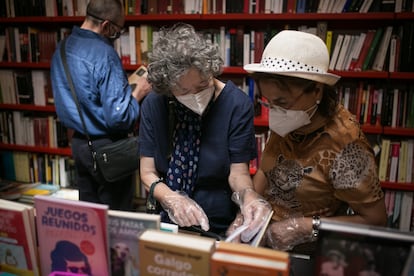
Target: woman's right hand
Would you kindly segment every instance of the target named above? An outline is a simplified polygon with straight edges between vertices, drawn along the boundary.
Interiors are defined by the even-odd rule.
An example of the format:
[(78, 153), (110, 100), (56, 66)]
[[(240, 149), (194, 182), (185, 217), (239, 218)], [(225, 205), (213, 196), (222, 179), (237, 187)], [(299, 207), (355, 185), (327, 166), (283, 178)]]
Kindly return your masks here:
[(203, 210), (195, 201), (188, 197), (188, 195), (183, 192), (175, 191), (166, 195), (159, 201), (164, 210), (167, 212), (171, 221), (177, 224), (182, 227), (188, 227), (194, 225), (199, 225), (205, 231), (209, 231), (209, 222), (207, 216)]

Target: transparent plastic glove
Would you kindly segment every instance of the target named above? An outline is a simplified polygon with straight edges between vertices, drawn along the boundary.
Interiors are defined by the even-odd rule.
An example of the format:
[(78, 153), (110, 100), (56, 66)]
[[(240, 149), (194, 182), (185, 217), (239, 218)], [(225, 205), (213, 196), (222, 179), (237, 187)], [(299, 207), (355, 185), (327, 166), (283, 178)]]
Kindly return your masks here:
[(296, 245), (312, 241), (312, 227), (308, 220), (310, 218), (300, 217), (295, 217), (287, 219), (277, 222), (273, 222), (268, 228), (265, 235), (267, 245), (274, 249), (285, 251), (291, 250)]
[(241, 212), (243, 216), (243, 225), (250, 225), (246, 230), (241, 233), (241, 240), (244, 242), (249, 242), (257, 233), (264, 225), (267, 218), (271, 210), (271, 206), (265, 199), (252, 189), (248, 188), (238, 192), (234, 192), (232, 196), (232, 200), (239, 205)]
[(188, 227), (194, 225), (200, 225), (203, 230), (208, 231), (209, 229), (209, 222), (207, 217), (205, 213), (201, 207), (184, 192), (175, 192), (171, 195), (166, 195), (160, 202), (160, 203), (164, 210), (168, 213), (169, 217), (172, 221), (180, 226), (184, 227)]
[[(234, 233), (236, 229), (243, 225), (244, 219), (243, 220), (243, 215), (239, 212), (236, 217), (233, 221), (228, 228), (226, 232), (226, 236), (228, 237), (229, 236), (233, 233)], [(238, 243), (240, 243), (240, 234), (238, 237), (234, 238), (231, 242)]]

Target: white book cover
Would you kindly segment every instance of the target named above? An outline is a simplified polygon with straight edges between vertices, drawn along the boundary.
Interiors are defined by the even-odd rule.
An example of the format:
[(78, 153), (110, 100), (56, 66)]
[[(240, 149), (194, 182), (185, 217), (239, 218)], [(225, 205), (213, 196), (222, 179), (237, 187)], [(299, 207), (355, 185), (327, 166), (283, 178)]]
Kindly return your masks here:
[(339, 71), (342, 70), (345, 58), (348, 51), (349, 45), (350, 47), (351, 35), (349, 34), (345, 34), (344, 37), (342, 45), (340, 49), (340, 51), (336, 64), (334, 68)]
[(45, 106), (46, 104), (46, 99), (45, 88), (47, 84), (46, 75), (45, 71), (41, 70), (33, 70), (31, 71), (32, 79), (33, 92), (34, 100), (34, 104), (38, 106)]
[(137, 63), (136, 56), (135, 32), (135, 26), (130, 26), (128, 27), (129, 39), (129, 43), (130, 59), (130, 63), (131, 65), (135, 65)]
[(413, 199), (413, 195), (414, 193), (406, 191), (402, 193), (401, 204), (401, 212), (399, 224), (399, 230), (408, 232), (410, 231), (411, 223)]
[(395, 72), (396, 68), (396, 60), (397, 44), (398, 36), (394, 35), (393, 34), (390, 40), (390, 44), (389, 59), (389, 66), (388, 71), (391, 72)]
[(76, 15), (74, 13), (73, 1), (71, 0), (62, 0), (63, 15), (66, 16), (72, 16)]
[(387, 27), (384, 32), (379, 46), (378, 49), (377, 55), (375, 57), (372, 67), (372, 69), (378, 71), (382, 71), (384, 66), (386, 55), (387, 57), (388, 48), (389, 46), (393, 28), (392, 26), (387, 26)]
[(320, 0), (317, 8), (317, 13), (322, 13), (326, 12), (326, 5), (328, 4), (328, 0)]
[(243, 33), (243, 64), (245, 65), (251, 63), (250, 58), (251, 53), (250, 50), (250, 35), (249, 33), (245, 33), (244, 35)]
[(353, 58), (354, 52), (355, 52), (359, 42), (359, 35), (351, 35), (351, 38), (347, 53), (346, 53), (344, 62), (341, 70), (348, 70), (350, 66), (350, 64)]
[(360, 33), (357, 39), (356, 45), (355, 46), (352, 52), (351, 57), (351, 61), (348, 65), (348, 68), (346, 69), (350, 69), (350, 66), (351, 62), (357, 62), (358, 59), (360, 55), (366, 37), (366, 33), (365, 32), (361, 32), (363, 33)]
[(337, 62), (338, 57), (342, 44), (342, 43), (344, 39), (344, 35), (342, 34), (338, 34), (335, 44), (335, 45), (331, 58), (329, 66), (329, 70), (334, 70)]
[(364, 0), (364, 1), (359, 10), (359, 13), (367, 13), (369, 10), (373, 2), (373, 0)]

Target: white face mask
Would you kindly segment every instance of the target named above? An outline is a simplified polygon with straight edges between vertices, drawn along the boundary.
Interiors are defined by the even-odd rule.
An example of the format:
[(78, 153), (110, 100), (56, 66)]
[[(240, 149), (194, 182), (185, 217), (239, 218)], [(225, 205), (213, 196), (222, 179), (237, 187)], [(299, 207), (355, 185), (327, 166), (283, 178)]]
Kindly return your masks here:
[(194, 112), (200, 115), (202, 115), (209, 103), (215, 90), (215, 86), (211, 86), (195, 94), (188, 94), (179, 96), (175, 96), (178, 101)]
[[(288, 110), (281, 107), (277, 106), (270, 108), (269, 115), (269, 128), (280, 136), (285, 137), (289, 133), (303, 126), (307, 125), (311, 123), (310, 119), (316, 112), (317, 108), (317, 104), (304, 111), (302, 110)], [(314, 108), (315, 108), (310, 116), (307, 112), (309, 111)]]

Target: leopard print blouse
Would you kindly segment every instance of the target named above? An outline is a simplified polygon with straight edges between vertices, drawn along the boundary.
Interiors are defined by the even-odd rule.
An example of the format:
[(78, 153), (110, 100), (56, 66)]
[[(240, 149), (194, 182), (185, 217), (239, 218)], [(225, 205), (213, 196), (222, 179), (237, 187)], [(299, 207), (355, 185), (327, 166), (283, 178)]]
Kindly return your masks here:
[(268, 180), (264, 195), (274, 209), (274, 220), (280, 220), (295, 215), (309, 215), (329, 207), (329, 213), (337, 215), (345, 213), (348, 207), (378, 201), (384, 197), (379, 181), (374, 153), (366, 137), (362, 132), (359, 125), (352, 114), (340, 105), (333, 119), (326, 121), (312, 122), (311, 132), (292, 133), (283, 138), (272, 132), (264, 150), (260, 166)]

